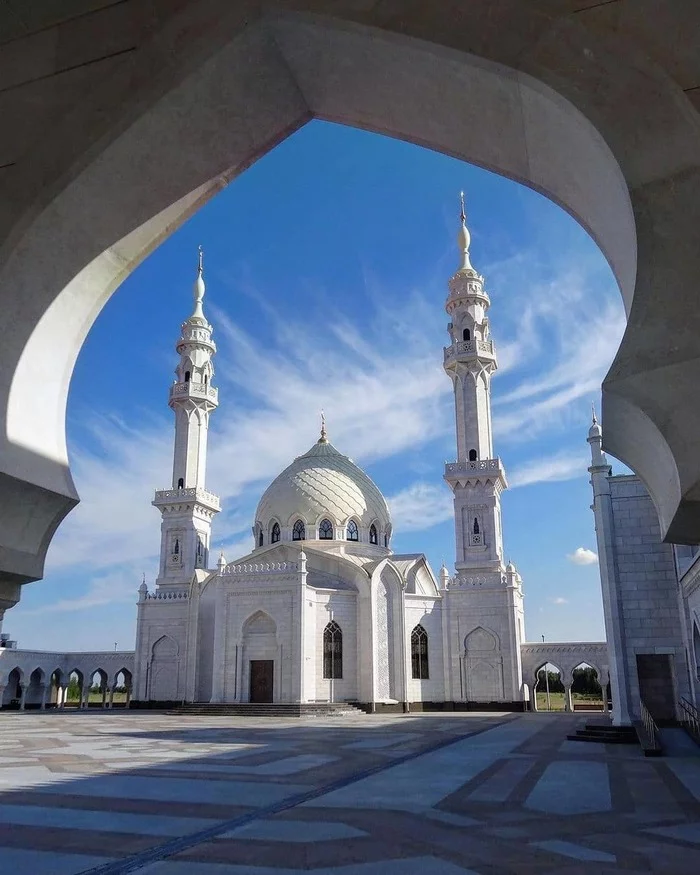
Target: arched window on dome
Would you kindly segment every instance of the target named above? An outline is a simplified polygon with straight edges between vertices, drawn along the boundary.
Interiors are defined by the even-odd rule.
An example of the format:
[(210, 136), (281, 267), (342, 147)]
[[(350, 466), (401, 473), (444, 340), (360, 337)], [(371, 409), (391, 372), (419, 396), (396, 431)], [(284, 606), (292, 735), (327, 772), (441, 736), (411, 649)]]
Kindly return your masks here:
[(335, 621), (331, 621), (324, 629), (323, 638), (323, 675), (324, 679), (342, 679), (342, 632), (340, 627)]
[(411, 647), (412, 679), (429, 679), (428, 652), (428, 637), (424, 628), (419, 624), (413, 630), (411, 634)]
[(384, 544), (385, 548), (388, 548), (389, 541), (389, 537), (388, 533), (385, 533), (384, 536)]
[(264, 536), (262, 528), (261, 528), (259, 532), (258, 539), (258, 546), (261, 547), (264, 545)]
[(323, 519), (319, 525), (319, 539), (329, 540), (333, 540), (333, 524), (327, 519)]
[(371, 544), (378, 545), (378, 536), (377, 529), (374, 523), (372, 523), (369, 530), (369, 540)]
[(280, 541), (281, 533), (279, 524), (275, 522), (272, 528), (271, 533), (271, 543), (276, 543)]
[(292, 540), (296, 541), (305, 540), (305, 523), (301, 520), (297, 520), (294, 524), (292, 532)]
[(346, 539), (349, 541), (359, 541), (359, 532), (357, 524), (354, 520), (350, 520), (347, 526), (346, 533)]

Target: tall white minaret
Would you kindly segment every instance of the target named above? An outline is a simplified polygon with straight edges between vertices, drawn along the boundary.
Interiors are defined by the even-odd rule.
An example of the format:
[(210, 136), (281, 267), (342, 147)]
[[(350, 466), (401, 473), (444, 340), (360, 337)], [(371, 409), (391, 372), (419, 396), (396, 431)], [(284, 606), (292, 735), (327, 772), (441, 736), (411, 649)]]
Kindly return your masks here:
[(205, 318), (202, 307), (205, 288), (203, 277), (203, 254), (200, 246), (197, 275), (194, 285), (194, 309), (192, 315), (182, 324), (180, 337), (176, 345), (180, 360), (175, 370), (176, 378), (170, 389), (169, 404), (175, 415), (175, 433), (172, 488), (155, 492), (154, 504), (162, 513), (160, 569), (157, 582), (159, 586), (178, 585), (189, 582), (195, 569), (208, 567), (212, 517), (221, 510), (219, 498), (206, 490), (205, 484), (209, 414), (218, 407), (218, 390), (211, 384), (214, 373), (212, 359), (217, 347), (212, 340), (212, 327)]
[(490, 391), (491, 377), (498, 367), (493, 342), (489, 337), (489, 322), (487, 314), (491, 302), (484, 288), (484, 278), (471, 265), (469, 252), (470, 236), (466, 223), (463, 192), (461, 195), (461, 225), (458, 235), (460, 266), (449, 282), (446, 310), (451, 320), (447, 326), (452, 344), (444, 349), (444, 367), (453, 384), (455, 401), (457, 461), (446, 465), (444, 478), (453, 490), (456, 533), (456, 573), (504, 572), (500, 495), (508, 487), (501, 459), (494, 458), (493, 449)]

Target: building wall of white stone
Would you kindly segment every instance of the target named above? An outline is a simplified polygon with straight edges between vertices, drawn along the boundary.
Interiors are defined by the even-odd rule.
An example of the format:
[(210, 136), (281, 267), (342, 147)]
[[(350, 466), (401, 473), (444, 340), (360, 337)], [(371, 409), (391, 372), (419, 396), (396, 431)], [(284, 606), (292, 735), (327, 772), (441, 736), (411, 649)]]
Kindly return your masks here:
[[(404, 650), (407, 666), (407, 701), (412, 702), (446, 702), (444, 649), (443, 644), (443, 601), (441, 597), (432, 598), (422, 595), (407, 595), (405, 597), (405, 610), (406, 616)], [(411, 632), (419, 624), (424, 628), (428, 638), (428, 665), (429, 675), (428, 679), (414, 679), (412, 675), (411, 654)]]
[[(310, 587), (307, 591), (307, 601), (315, 594), (315, 622), (309, 622), (307, 628), (314, 634), (307, 636), (306, 662), (313, 664), (312, 676), (308, 674), (307, 701), (357, 701), (359, 697), (357, 678), (363, 669), (362, 661), (367, 659), (367, 654), (363, 654), (358, 644), (357, 593), (321, 591), (315, 592)], [(342, 679), (324, 679), (324, 664), (323, 635), (326, 627), (332, 620), (340, 626), (342, 633)]]
[(657, 512), (643, 483), (634, 475), (612, 475), (601, 468), (591, 468), (595, 499), (594, 505), (604, 599), (611, 602), (606, 617), (606, 625), (617, 624), (608, 631), (608, 640), (615, 642), (610, 646), (609, 661), (611, 672), (617, 673), (617, 690), (613, 684), (613, 705), (616, 722), (624, 723), (639, 716), (641, 695), (638, 657), (669, 657), (672, 671), (674, 700), (690, 696), (689, 659), (685, 634), (684, 611), (672, 546), (662, 542)]

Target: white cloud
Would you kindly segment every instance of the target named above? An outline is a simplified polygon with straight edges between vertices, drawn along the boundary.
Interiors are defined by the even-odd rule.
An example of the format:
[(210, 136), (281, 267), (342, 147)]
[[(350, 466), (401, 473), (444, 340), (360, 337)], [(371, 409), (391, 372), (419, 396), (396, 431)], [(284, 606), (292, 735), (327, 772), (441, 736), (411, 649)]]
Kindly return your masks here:
[(23, 610), (24, 616), (52, 613), (69, 613), (114, 603), (135, 603), (137, 599), (137, 591), (141, 581), (141, 577), (135, 568), (127, 567), (98, 576), (90, 580), (86, 592), (82, 595), (75, 598), (61, 600), (36, 607)]
[(508, 477), (508, 481), (511, 488), (527, 486), (544, 482), (563, 481), (587, 475), (587, 466), (585, 450), (580, 452), (556, 454), (552, 456), (546, 456), (528, 461), (516, 467)]
[(568, 604), (568, 600), (562, 597), (556, 597), (552, 599), (552, 603), (556, 605), (561, 605)]
[(394, 530), (398, 532), (418, 531), (427, 529), (452, 517), (453, 511), (453, 502), (451, 492), (444, 486), (437, 485), (418, 481), (387, 500), (391, 511)]
[(573, 553), (567, 554), (566, 558), (574, 564), (583, 566), (593, 564), (597, 562), (598, 558), (597, 554), (592, 550), (582, 547), (578, 547)]

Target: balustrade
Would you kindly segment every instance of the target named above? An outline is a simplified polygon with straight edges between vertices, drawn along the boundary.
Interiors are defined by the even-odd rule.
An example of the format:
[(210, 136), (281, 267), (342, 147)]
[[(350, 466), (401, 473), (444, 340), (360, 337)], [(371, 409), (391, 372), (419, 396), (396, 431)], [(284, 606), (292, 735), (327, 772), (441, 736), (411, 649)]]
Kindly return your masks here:
[(467, 473), (471, 471), (498, 471), (501, 467), (501, 461), (498, 457), (493, 459), (470, 461), (466, 461), (450, 463), (445, 463), (445, 474), (462, 473)]

